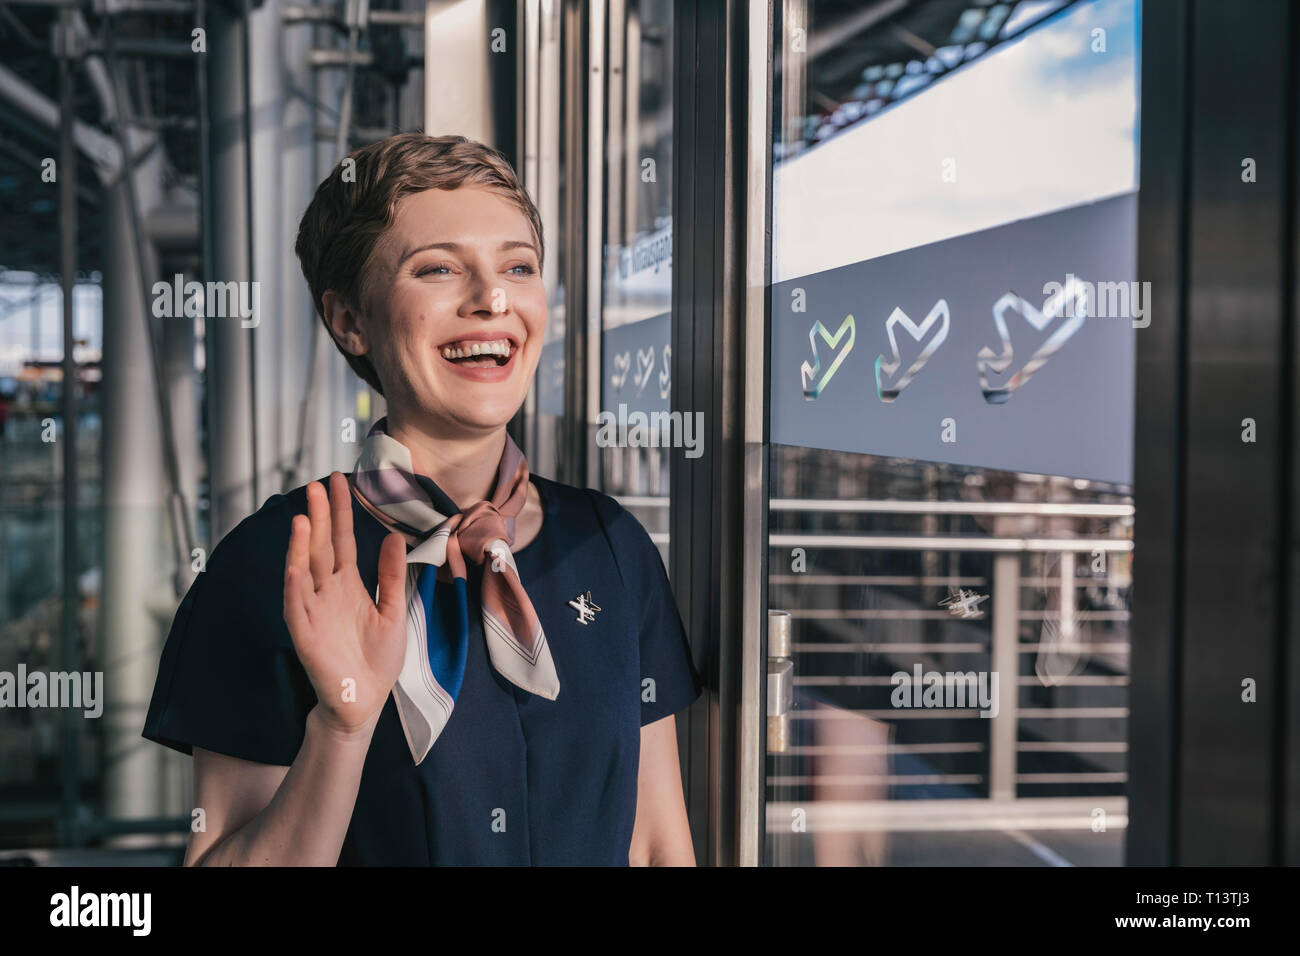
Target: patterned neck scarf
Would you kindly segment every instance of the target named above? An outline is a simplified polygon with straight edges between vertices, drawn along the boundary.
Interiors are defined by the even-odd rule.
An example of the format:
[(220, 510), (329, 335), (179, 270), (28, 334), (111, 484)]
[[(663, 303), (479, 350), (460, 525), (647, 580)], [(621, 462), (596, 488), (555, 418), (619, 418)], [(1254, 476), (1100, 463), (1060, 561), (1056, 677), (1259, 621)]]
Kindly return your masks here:
[[(530, 476), (524, 456), (507, 434), (493, 495), (462, 512), (430, 478), (414, 473), (409, 449), (386, 433), (386, 419), (379, 420), (369, 432), (349, 482), (357, 499), (386, 529), (404, 534), (408, 542), (406, 657), (392, 695), (416, 765), (421, 762), (449, 720), (465, 674), (469, 638), (466, 560), (484, 566), (480, 599), (483, 631), (493, 667), (515, 686), (552, 701), (559, 695), (559, 681), (541, 625), (519, 578), (511, 550), (515, 519), (525, 505)], [(438, 570), (442, 568), (443, 594), (436, 594)]]

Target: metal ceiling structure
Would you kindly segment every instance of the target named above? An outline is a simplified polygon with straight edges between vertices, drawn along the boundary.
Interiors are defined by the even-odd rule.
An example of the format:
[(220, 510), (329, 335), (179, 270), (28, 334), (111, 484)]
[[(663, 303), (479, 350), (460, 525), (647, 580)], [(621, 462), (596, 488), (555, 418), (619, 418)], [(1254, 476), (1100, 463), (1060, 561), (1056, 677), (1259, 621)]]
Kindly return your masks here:
[(786, 129), (783, 141), (775, 144), (778, 159), (818, 144), (912, 96), (956, 70), (1021, 37), (1046, 20), (1072, 7), (1077, 0), (1023, 0), (997, 3), (962, 0), (928, 0), (924, 3), (890, 0), (865, 5), (847, 0), (820, 1), (803, 9), (787, 7), (794, 34), (805, 38), (807, 48), (797, 62), (806, 65), (806, 75), (795, 78), (796, 89), (805, 84), (808, 109), (801, 128)]
[[(138, 661), (156, 658), (158, 633), (215, 542), (271, 495), (351, 462), (339, 438), (339, 422), (357, 413), (358, 387), (322, 334), (292, 250), (296, 223), (319, 180), (350, 148), (420, 124), (423, 6), (401, 11), (394, 0), (355, 0), (324, 6), (194, 0), (0, 0), (0, 282), (64, 291), (62, 343), (73, 341), (73, 288), (89, 284), (101, 291), (102, 356), (63, 354), (62, 381), (80, 380), (82, 389), (60, 388), (58, 473), (32, 476), (37, 501), (54, 502), (62, 531), (58, 660), (65, 670), (78, 670), (89, 645), (78, 624), (79, 517), (93, 500), (103, 541), (91, 564), (101, 570), (95, 656), (113, 690), (99, 733), (105, 759), (103, 814), (146, 831), (158, 806), (174, 806), (184, 786), (176, 762), (139, 745), (139, 715), (147, 701)], [(203, 304), (203, 316), (160, 314), (154, 284), (176, 277), (260, 286), (258, 322), (244, 322)], [(101, 832), (80, 806), (78, 731), (63, 726), (60, 842), (77, 844)], [(103, 419), (97, 454), (87, 458), (76, 435), (86, 411)], [(0, 315), (0, 321), (38, 320), (33, 297), (20, 293)], [(103, 372), (93, 390), (84, 372), (92, 362)]]

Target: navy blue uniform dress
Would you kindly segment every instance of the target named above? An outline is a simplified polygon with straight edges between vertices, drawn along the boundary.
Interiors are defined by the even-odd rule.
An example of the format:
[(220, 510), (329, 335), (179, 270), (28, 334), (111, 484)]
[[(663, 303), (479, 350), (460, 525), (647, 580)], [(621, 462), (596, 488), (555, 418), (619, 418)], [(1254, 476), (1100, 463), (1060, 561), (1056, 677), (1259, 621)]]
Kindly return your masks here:
[[(415, 767), (390, 693), (374, 732), (339, 865), (627, 865), (636, 806), (640, 727), (687, 707), (701, 689), (660, 555), (639, 522), (610, 497), (532, 476), (545, 512), (538, 538), (514, 555), (519, 573), (547, 636), (561, 688), (557, 701), (548, 701), (516, 688), (491, 668), (478, 613), (471, 611), (467, 672), (451, 718), (421, 765)], [(222, 540), (180, 605), (167, 640), (143, 736), (189, 754), (196, 747), (260, 763), (289, 766), (304, 740), (306, 718), (317, 699), (283, 620), (283, 571), (292, 518), (307, 511), (305, 487), (274, 497)], [(359, 574), (373, 596), (384, 528), (353, 500)], [(585, 625), (569, 602), (588, 594), (600, 611)], [(478, 595), (482, 567), (468, 564), (469, 594)]]

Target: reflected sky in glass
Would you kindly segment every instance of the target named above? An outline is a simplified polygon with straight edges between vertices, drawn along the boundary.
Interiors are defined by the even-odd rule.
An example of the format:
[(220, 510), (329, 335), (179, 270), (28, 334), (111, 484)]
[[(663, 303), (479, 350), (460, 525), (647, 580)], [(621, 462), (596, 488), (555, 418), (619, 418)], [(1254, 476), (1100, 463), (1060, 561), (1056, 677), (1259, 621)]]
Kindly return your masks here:
[[(891, 108), (774, 167), (772, 282), (778, 282), (1132, 191), (1137, 188), (1137, 155), (1140, 7), (1136, 0), (1096, 0), (1078, 5)], [(1097, 30), (1104, 30), (1105, 52), (1094, 52)], [(944, 182), (945, 167), (955, 172), (955, 182)]]

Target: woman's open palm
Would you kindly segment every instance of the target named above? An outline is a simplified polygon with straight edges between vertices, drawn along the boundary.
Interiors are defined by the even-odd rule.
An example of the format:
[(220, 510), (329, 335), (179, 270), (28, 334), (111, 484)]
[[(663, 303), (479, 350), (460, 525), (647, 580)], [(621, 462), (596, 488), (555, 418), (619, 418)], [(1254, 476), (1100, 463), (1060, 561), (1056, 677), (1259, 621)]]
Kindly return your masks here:
[(284, 616), (299, 658), (312, 683), (324, 716), (331, 726), (343, 732), (356, 732), (373, 725), (401, 670), (405, 654), (405, 542), (399, 533), (389, 533), (381, 547), (378, 571), (378, 604), (368, 594), (357, 570), (351, 496), (346, 478), (337, 471), (330, 475), (329, 495), (315, 480), (307, 486), (308, 514), (294, 516), (286, 563), (284, 586)]

